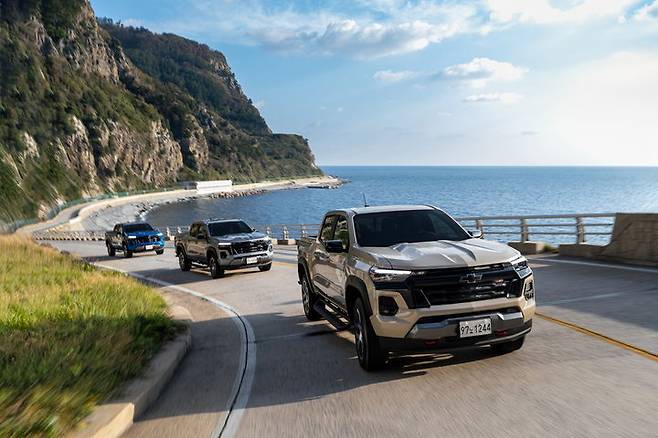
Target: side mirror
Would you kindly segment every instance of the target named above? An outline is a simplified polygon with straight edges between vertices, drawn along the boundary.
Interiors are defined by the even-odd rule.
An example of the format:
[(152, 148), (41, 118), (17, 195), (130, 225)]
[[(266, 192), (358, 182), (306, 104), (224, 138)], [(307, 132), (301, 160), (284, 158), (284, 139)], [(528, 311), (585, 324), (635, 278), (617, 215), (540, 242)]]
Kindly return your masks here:
[(342, 253), (347, 252), (345, 248), (343, 246), (343, 242), (340, 240), (329, 240), (324, 242), (325, 248), (329, 253)]
[(474, 231), (469, 231), (469, 233), (472, 237), (473, 238), (482, 238), (483, 236), (483, 235), (482, 231), (478, 230), (472, 230)]

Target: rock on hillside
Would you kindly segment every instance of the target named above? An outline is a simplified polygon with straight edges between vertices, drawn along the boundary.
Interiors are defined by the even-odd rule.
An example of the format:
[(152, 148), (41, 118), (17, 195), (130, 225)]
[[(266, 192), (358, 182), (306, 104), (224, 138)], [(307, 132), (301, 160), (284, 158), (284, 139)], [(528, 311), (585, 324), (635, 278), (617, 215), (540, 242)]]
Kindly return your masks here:
[(57, 203), (103, 192), (169, 186), (180, 180), (196, 178), (231, 178), (237, 181), (250, 181), (275, 177), (320, 174), (306, 140), (297, 135), (273, 134), (256, 109), (242, 91), (223, 54), (198, 43), (170, 34), (157, 35), (145, 29), (124, 27), (105, 19), (97, 22), (88, 0), (0, 0), (0, 220), (7, 221), (44, 214)]

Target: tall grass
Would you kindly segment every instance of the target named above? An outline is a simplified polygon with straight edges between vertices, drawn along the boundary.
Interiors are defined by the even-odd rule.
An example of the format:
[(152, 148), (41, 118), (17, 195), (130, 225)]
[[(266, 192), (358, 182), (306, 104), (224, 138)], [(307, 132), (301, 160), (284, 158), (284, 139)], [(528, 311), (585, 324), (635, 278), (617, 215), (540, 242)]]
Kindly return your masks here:
[(174, 335), (177, 326), (166, 315), (166, 305), (162, 298), (150, 288), (122, 275), (98, 270), (68, 256), (62, 255), (54, 250), (40, 247), (28, 240), (10, 236), (0, 238), (0, 436), (59, 436), (70, 430), (92, 410), (93, 406), (115, 394), (121, 383), (138, 374), (164, 341)]

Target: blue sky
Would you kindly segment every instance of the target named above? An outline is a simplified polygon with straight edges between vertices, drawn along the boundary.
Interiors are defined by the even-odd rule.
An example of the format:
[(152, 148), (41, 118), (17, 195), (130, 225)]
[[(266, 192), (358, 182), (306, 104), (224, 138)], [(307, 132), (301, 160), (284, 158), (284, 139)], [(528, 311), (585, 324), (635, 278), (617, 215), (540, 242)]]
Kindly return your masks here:
[(90, 0), (97, 14), (160, 32), (172, 32), (207, 44), (225, 53), (247, 95), (252, 99), (274, 131), (298, 133), (308, 138), (320, 164), (499, 165), (658, 165), (658, 0), (296, 0)]

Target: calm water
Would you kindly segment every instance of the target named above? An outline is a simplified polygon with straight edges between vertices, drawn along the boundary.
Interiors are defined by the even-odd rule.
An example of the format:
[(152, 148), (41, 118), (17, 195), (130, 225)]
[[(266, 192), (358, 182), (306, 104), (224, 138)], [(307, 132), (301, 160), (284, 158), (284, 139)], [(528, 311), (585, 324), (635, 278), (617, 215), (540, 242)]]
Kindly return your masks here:
[(306, 189), (277, 191), (255, 196), (231, 199), (200, 199), (180, 204), (163, 206), (154, 210), (146, 218), (159, 226), (186, 224), (198, 219), (210, 217), (240, 217), (254, 224), (319, 223), (324, 213), (331, 208), (362, 206), (364, 192), (370, 205), (415, 203), (436, 205), (455, 216), (593, 213), (602, 212), (658, 212), (658, 168), (546, 167), (322, 167), (326, 173), (350, 180), (348, 184), (334, 190)]

